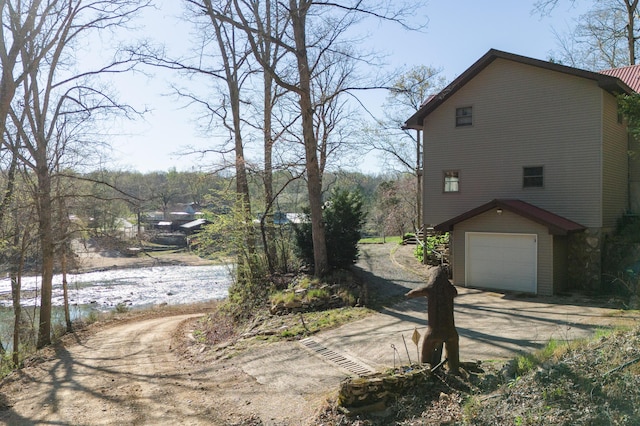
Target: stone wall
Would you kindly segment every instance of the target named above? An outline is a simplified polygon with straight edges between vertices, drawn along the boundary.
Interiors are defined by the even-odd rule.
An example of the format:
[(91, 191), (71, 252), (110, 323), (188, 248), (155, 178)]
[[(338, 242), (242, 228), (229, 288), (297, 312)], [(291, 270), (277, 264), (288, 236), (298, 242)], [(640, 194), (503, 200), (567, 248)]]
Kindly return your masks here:
[(290, 301), (285, 302), (283, 301), (272, 304), (269, 312), (273, 315), (284, 315), (303, 312), (302, 313), (328, 310), (353, 305), (347, 302), (337, 294), (332, 294), (325, 298), (316, 298), (312, 299), (296, 298)]
[(596, 228), (589, 228), (584, 231), (571, 234), (568, 239), (568, 283), (569, 289), (576, 289), (588, 291), (598, 291), (601, 287), (602, 263), (602, 250), (605, 233), (602, 229)]
[(339, 405), (351, 413), (374, 411), (383, 410), (388, 399), (405, 393), (408, 389), (417, 385), (425, 385), (431, 376), (430, 370), (421, 366), (413, 365), (407, 367), (401, 368), (395, 371), (384, 373), (375, 373), (370, 375), (359, 377), (350, 377), (344, 380), (341, 384), (338, 399)]

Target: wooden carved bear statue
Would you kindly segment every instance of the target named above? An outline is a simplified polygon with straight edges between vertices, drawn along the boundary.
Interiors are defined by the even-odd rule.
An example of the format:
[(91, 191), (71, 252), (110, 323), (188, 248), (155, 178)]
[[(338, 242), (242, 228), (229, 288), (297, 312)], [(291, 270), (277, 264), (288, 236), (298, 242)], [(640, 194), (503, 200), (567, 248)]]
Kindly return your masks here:
[(456, 288), (449, 282), (447, 270), (440, 266), (431, 276), (426, 286), (412, 290), (405, 295), (410, 298), (427, 297), (427, 308), (428, 322), (427, 331), (422, 343), (421, 354), (421, 362), (430, 364), (432, 368), (440, 362), (443, 342), (445, 346), (449, 369), (453, 373), (457, 373), (459, 368), (459, 336), (455, 327), (454, 316), (453, 300), (458, 294)]

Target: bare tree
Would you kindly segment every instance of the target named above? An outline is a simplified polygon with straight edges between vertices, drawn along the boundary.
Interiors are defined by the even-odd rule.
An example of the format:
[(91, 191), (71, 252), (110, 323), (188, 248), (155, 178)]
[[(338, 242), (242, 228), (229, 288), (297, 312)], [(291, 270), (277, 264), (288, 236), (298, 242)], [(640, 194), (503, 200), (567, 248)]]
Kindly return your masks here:
[(0, 28), (0, 66), (2, 74), (0, 81), (0, 137), (4, 137), (8, 115), (17, 89), (24, 77), (24, 72), (16, 69), (20, 61), (21, 47), (30, 42), (40, 33), (46, 21), (45, 17), (47, 8), (46, 4), (39, 0), (25, 1), (26, 2), (2, 0), (0, 4), (0, 16), (2, 24)]
[[(601, 0), (593, 3), (593, 7), (576, 20), (576, 24), (572, 32), (568, 34), (557, 34), (560, 50), (553, 59), (568, 65), (595, 70), (599, 70), (636, 64), (636, 59), (638, 48), (637, 42), (640, 38), (640, 22), (638, 22), (639, 10), (638, 11), (639, 0)], [(534, 5), (534, 10), (542, 15), (549, 14), (558, 6), (559, 0), (538, 0)], [(573, 5), (578, 0), (570, 0)]]
[(440, 74), (441, 70), (428, 66), (420, 65), (412, 68), (401, 74), (394, 82), (384, 105), (384, 117), (378, 123), (376, 128), (368, 130), (372, 148), (383, 153), (389, 162), (396, 165), (401, 173), (411, 173), (416, 181), (414, 190), (415, 196), (414, 224), (418, 228), (422, 226), (421, 214), (422, 204), (422, 148), (422, 141), (418, 130), (413, 136), (410, 129), (403, 128), (403, 124), (409, 116), (419, 110), (422, 105), (433, 95), (440, 91), (445, 86), (445, 80)]
[[(274, 112), (277, 102), (282, 99), (283, 93), (275, 83), (271, 74), (263, 68), (261, 74), (263, 82), (262, 124), (257, 126), (262, 128), (264, 161), (263, 177), (265, 210), (260, 222), (262, 240), (266, 255), (268, 268), (271, 274), (275, 273), (277, 258), (276, 239), (273, 209), (276, 199), (274, 191), (273, 174), (274, 170), (273, 157), (274, 146), (281, 133), (274, 131)], [(254, 53), (259, 56), (262, 62), (269, 64), (269, 68), (276, 69), (283, 52), (280, 45), (272, 42), (271, 35), (281, 39), (287, 27), (287, 17), (276, 4), (270, 0), (246, 2), (254, 21), (260, 29), (256, 45), (258, 51)], [(290, 127), (287, 123), (284, 128)]]
[[(70, 312), (67, 275), (69, 268), (69, 259), (72, 252), (71, 241), (77, 229), (73, 227), (70, 219), (69, 204), (72, 199), (79, 194), (78, 188), (74, 187), (75, 180), (58, 178), (55, 182), (54, 194), (55, 208), (53, 219), (56, 245), (56, 255), (59, 259), (60, 269), (62, 276), (63, 302), (63, 307), (67, 332), (73, 332), (73, 327)], [(60, 170), (56, 170), (56, 175), (61, 175)], [(59, 168), (63, 164), (58, 164)]]
[(415, 191), (416, 182), (410, 175), (404, 174), (394, 180), (382, 182), (377, 189), (377, 197), (378, 201), (376, 210), (382, 213), (379, 217), (385, 235), (402, 235), (413, 227), (415, 230), (415, 199), (412, 195)]
[[(0, 81), (0, 135), (3, 147), (11, 151), (13, 155), (11, 171), (15, 171), (19, 157), (20, 143), (26, 135), (7, 133), (7, 120), (12, 110), (12, 104), (18, 88), (24, 83), (26, 77), (44, 56), (42, 51), (34, 52), (33, 58), (35, 62), (27, 66), (25, 62), (25, 47), (34, 44), (47, 29), (48, 16), (56, 6), (56, 2), (34, 1), (4, 1), (0, 2), (2, 22), (0, 26), (0, 66), (2, 70), (2, 77)], [(12, 256), (11, 268), (12, 293), (14, 304), (15, 324), (14, 343), (19, 343), (18, 331), (20, 316), (20, 275), (16, 256)], [(13, 116), (14, 124), (19, 128), (25, 123), (26, 112), (20, 113), (20, 119), (14, 111)], [(11, 191), (7, 191), (3, 200), (2, 210), (0, 214), (4, 215), (11, 198)], [(16, 227), (13, 244), (17, 246), (20, 240), (20, 232)], [(13, 185), (15, 176), (15, 172), (11, 174), (8, 182)], [(14, 361), (17, 361), (17, 346), (14, 352)]]
[(29, 182), (28, 174), (20, 162), (20, 152), (22, 145), (21, 136), (10, 121), (5, 125), (5, 132), (2, 138), (3, 143), (0, 147), (0, 153), (4, 154), (0, 158), (0, 180), (3, 186), (0, 199), (0, 240), (4, 249), (0, 252), (0, 260), (6, 271), (11, 284), (11, 293), (14, 319), (13, 324), (12, 361), (15, 366), (20, 366), (20, 349), (23, 342), (23, 337), (27, 334), (24, 328), (25, 324), (21, 302), (21, 282), (26, 258), (33, 255), (33, 225), (35, 218), (33, 201), (27, 186)]
[(25, 267), (25, 259), (34, 241), (33, 229), (30, 225), (35, 219), (35, 214), (31, 200), (17, 200), (17, 196), (12, 201), (12, 215), (10, 223), (10, 227), (12, 232), (12, 249), (10, 253), (9, 278), (11, 282), (12, 305), (14, 315), (13, 345), (12, 361), (15, 366), (20, 366), (20, 355), (22, 315), (21, 296), (22, 278)]
[[(216, 19), (210, 1), (205, 1), (204, 6), (214, 32), (222, 66), (221, 74), (222, 81), (226, 82), (228, 98), (228, 106), (231, 110), (231, 123), (227, 125), (227, 119), (223, 120), (233, 134), (235, 161), (235, 170), (236, 192), (244, 217), (242, 222), (248, 225), (245, 229), (245, 245), (248, 259), (238, 256), (237, 274), (243, 275), (247, 273), (247, 269), (252, 267), (252, 258), (255, 253), (255, 247), (251, 215), (251, 204), (242, 132), (241, 103), (241, 89), (243, 82), (251, 71), (247, 64), (247, 60), (250, 53), (243, 42), (239, 40), (235, 33), (240, 31), (225, 22)], [(230, 1), (224, 4), (224, 12), (233, 18), (234, 10)]]
[[(305, 170), (312, 228), (315, 274), (321, 276), (328, 271), (327, 251), (324, 224), (322, 218), (322, 162), (321, 143), (315, 126), (319, 100), (323, 103), (328, 103), (354, 87), (343, 84), (334, 85), (332, 92), (315, 97), (316, 78), (330, 68), (330, 62), (338, 58), (341, 62), (357, 61), (364, 62), (366, 55), (356, 53), (352, 46), (356, 41), (347, 37), (348, 31), (364, 18), (372, 16), (377, 18), (398, 21), (412, 11), (404, 5), (385, 3), (374, 6), (362, 1), (331, 3), (309, 0), (290, 0), (286, 2), (279, 2), (278, 6), (287, 17), (288, 28), (282, 36), (267, 32), (247, 10), (251, 10), (250, 0), (233, 0), (238, 20), (232, 18), (215, 8), (215, 18), (229, 23), (244, 30), (257, 61), (279, 86), (295, 95), (297, 103), (304, 149)], [(276, 68), (260, 55), (259, 41), (266, 38), (278, 45), (287, 57)], [(328, 60), (329, 55), (334, 59)]]
[[(148, 5), (147, 0), (56, 0), (23, 2), (15, 0), (15, 4), (22, 6), (29, 4), (32, 8), (10, 16), (12, 20), (21, 20), (25, 14), (34, 14), (42, 21), (37, 33), (19, 45), (19, 62), (22, 78), (20, 100), (12, 103), (10, 113), (13, 123), (22, 138), (25, 151), (20, 160), (35, 173), (37, 180), (34, 190), (41, 252), (42, 272), (42, 283), (37, 347), (43, 347), (51, 342), (51, 310), (52, 282), (57, 241), (55, 237), (53, 215), (55, 209), (53, 193), (55, 172), (63, 161), (82, 151), (86, 157), (89, 142), (96, 136), (87, 124), (97, 125), (98, 117), (117, 112), (128, 113), (130, 109), (118, 104), (111, 95), (97, 84), (96, 78), (107, 73), (123, 72), (131, 69), (133, 63), (127, 58), (117, 58), (105, 65), (83, 71), (77, 70), (77, 47), (95, 33), (126, 25), (138, 10)], [(12, 31), (13, 38), (21, 36)], [(24, 114), (25, 120), (20, 119)]]
[[(200, 123), (208, 135), (221, 126), (228, 134), (222, 146), (213, 146), (206, 151), (218, 154), (222, 159), (221, 169), (227, 168), (227, 155), (233, 155), (231, 163), (235, 173), (235, 193), (244, 214), (245, 234), (244, 243), (250, 258), (255, 252), (255, 241), (251, 218), (251, 203), (243, 129), (245, 122), (242, 117), (243, 103), (247, 103), (242, 98), (242, 88), (253, 72), (249, 61), (251, 53), (242, 38), (243, 32), (227, 22), (217, 19), (211, 1), (184, 0), (189, 9), (189, 20), (197, 28), (198, 40), (194, 58), (169, 58), (161, 52), (148, 48), (144, 54), (132, 51), (148, 64), (182, 72), (187, 75), (204, 78), (205, 82), (218, 90), (215, 95), (203, 94), (200, 87), (196, 90), (174, 87), (178, 96), (199, 107), (205, 112)], [(223, 0), (215, 3), (222, 13), (232, 18), (235, 12), (231, 0)], [(242, 280), (250, 260), (238, 255), (237, 279)]]
[(13, 347), (12, 358), (14, 365), (18, 366), (20, 362), (19, 351), (20, 343), (22, 310), (21, 303), (21, 280), (26, 250), (30, 243), (30, 228), (32, 208), (25, 208), (20, 204), (25, 204), (23, 198), (19, 196), (19, 190), (21, 170), (19, 159), (19, 154), (22, 144), (20, 135), (15, 130), (10, 124), (4, 128), (3, 147), (8, 147), (7, 151), (10, 157), (10, 161), (6, 171), (6, 182), (0, 207), (0, 226), (6, 223), (7, 235), (3, 238), (11, 242), (2, 257), (8, 264), (8, 273), (11, 284), (12, 303), (14, 316)]

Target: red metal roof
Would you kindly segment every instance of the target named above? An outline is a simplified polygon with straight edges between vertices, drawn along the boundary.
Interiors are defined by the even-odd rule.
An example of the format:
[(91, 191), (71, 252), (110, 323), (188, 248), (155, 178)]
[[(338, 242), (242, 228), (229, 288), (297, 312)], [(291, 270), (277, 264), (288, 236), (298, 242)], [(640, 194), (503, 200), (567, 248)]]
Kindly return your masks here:
[(549, 229), (549, 233), (555, 235), (566, 235), (570, 233), (586, 229), (584, 226), (548, 211), (523, 201), (515, 199), (494, 199), (494, 200), (435, 226), (434, 229), (438, 231), (445, 232), (453, 231), (455, 225), (490, 210), (499, 209), (512, 212), (533, 221), (541, 224), (545, 226)]
[(622, 81), (630, 87), (635, 93), (640, 93), (640, 65), (633, 65), (624, 67), (605, 70), (600, 73), (611, 76), (616, 77)]

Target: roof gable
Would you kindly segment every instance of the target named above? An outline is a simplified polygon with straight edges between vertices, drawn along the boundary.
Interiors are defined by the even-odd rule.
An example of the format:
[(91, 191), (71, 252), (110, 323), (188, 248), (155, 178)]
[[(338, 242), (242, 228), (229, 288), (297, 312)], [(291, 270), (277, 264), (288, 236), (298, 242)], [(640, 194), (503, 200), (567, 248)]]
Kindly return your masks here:
[(551, 235), (566, 235), (570, 233), (586, 229), (584, 226), (548, 211), (523, 201), (515, 199), (495, 199), (487, 203), (435, 226), (434, 229), (443, 232), (447, 232), (452, 231), (455, 225), (464, 221), (491, 210), (498, 209), (509, 211), (547, 227)]
[(418, 111), (405, 122), (404, 128), (422, 129), (424, 118), (465, 85), (496, 59), (503, 59), (567, 74), (596, 81), (599, 87), (611, 93), (632, 93), (633, 89), (616, 76), (588, 71), (559, 64), (540, 60), (497, 50), (491, 49), (483, 56), (451, 83), (436, 95), (427, 100)]

